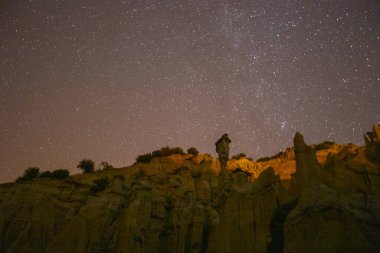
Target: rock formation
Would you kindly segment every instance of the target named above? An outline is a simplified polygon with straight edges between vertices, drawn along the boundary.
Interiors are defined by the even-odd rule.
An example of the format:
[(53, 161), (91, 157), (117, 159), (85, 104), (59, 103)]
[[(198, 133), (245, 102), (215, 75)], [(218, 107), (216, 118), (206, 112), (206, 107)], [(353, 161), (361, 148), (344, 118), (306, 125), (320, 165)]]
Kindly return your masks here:
[(318, 176), (320, 169), (320, 165), (316, 157), (316, 153), (314, 149), (310, 147), (305, 144), (303, 136), (297, 131), (294, 138), (294, 146), (296, 165), (297, 170), (296, 173), (296, 186), (297, 192), (301, 194), (304, 193), (306, 188), (310, 186), (312, 182), (318, 179), (319, 175)]
[(216, 150), (220, 162), (221, 170), (222, 175), (226, 173), (227, 161), (228, 163), (229, 157), (229, 145), (231, 142), (232, 141), (228, 138), (228, 134), (224, 134), (215, 144), (216, 146)]
[(248, 180), (248, 174), (238, 168), (233, 174), (233, 182), (232, 187), (229, 191), (224, 204), (219, 210), (219, 224), (211, 229), (210, 234), (210, 238), (207, 252), (266, 252), (266, 246), (270, 237), (269, 226), (273, 210), (278, 206), (277, 198), (280, 197), (276, 194), (275, 185), (275, 178), (274, 171), (270, 168), (265, 174), (266, 176), (260, 177), (257, 183), (253, 183)]
[[(267, 253), (280, 252), (380, 252), (380, 166), (372, 155), (377, 153), (378, 128), (375, 128), (365, 148), (352, 145), (340, 145), (327, 142), (317, 145), (307, 146), (301, 134), (297, 133), (294, 139), (294, 147), (280, 156), (256, 163), (246, 158), (229, 161), (229, 144), (231, 140), (225, 134), (216, 144), (219, 161), (208, 155), (176, 155), (154, 159), (148, 163), (138, 163), (126, 168), (104, 170), (88, 174), (74, 175), (65, 180), (40, 178), (20, 183), (0, 184), (0, 252), (55, 253), (142, 252), (146, 253), (171, 252), (179, 253), (244, 252)], [(107, 176), (109, 183), (104, 190), (94, 193), (89, 190), (94, 180)]]
[(380, 164), (380, 123), (378, 124), (373, 126), (373, 131), (371, 132), (367, 132), (364, 136), (366, 147), (366, 154), (368, 158), (377, 163)]
[[(380, 234), (379, 197), (379, 186), (380, 173), (379, 168), (363, 159), (363, 150), (359, 149), (352, 151), (347, 147), (337, 154), (329, 156), (325, 164), (322, 168), (317, 161), (315, 151), (304, 143), (302, 135), (297, 133), (294, 139), (294, 144), (297, 164), (296, 179), (298, 197), (297, 204), (287, 217), (284, 224), (284, 252), (379, 252), (380, 244), (377, 238)], [(368, 198), (373, 200), (377, 205), (367, 205)]]

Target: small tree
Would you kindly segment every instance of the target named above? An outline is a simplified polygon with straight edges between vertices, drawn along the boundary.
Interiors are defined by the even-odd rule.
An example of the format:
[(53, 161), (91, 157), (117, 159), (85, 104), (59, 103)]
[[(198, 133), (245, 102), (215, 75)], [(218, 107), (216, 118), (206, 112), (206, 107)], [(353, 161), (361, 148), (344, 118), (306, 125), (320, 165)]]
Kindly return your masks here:
[(190, 147), (187, 151), (187, 153), (192, 155), (196, 156), (200, 153), (199, 152), (195, 147)]
[(152, 153), (146, 153), (148, 154), (139, 155), (136, 159), (137, 162), (146, 163), (150, 162), (153, 158), (153, 157)]
[(113, 169), (113, 166), (108, 163), (109, 162), (104, 161), (100, 163), (99, 166), (100, 170), (106, 170)]
[(52, 172), (50, 171), (43, 171), (45, 172), (41, 172), (39, 176), (41, 178), (51, 178), (52, 176)]
[(70, 173), (67, 169), (56, 169), (58, 170), (54, 170), (51, 174), (52, 174), (51, 177), (57, 179), (64, 179), (68, 177), (69, 177)]
[(182, 148), (178, 147), (175, 147), (171, 148), (168, 146), (164, 147), (161, 148), (161, 149), (153, 151), (154, 152), (143, 154), (144, 155), (139, 155), (136, 159), (137, 162), (147, 163), (151, 161), (153, 158), (160, 157), (167, 157), (174, 154), (181, 154), (181, 155), (185, 154)]
[(96, 193), (104, 190), (110, 183), (108, 177), (102, 177), (97, 179), (96, 178), (93, 182), (93, 185), (90, 186), (90, 191), (94, 193)]
[(29, 167), (26, 171), (25, 169), (24, 176), (24, 177), (29, 179), (33, 178), (37, 178), (39, 175), (39, 168), (37, 167)]
[(242, 158), (246, 158), (246, 154), (244, 153), (240, 153), (236, 155), (231, 157), (233, 159), (238, 160)]
[(28, 167), (24, 172), (23, 176), (18, 177), (16, 180), (16, 182), (21, 183), (19, 182), (24, 182), (38, 177), (40, 173), (39, 172), (39, 168), (37, 167)]
[(58, 169), (51, 172), (52, 171), (46, 171), (42, 172), (39, 176), (41, 178), (52, 178), (61, 180), (66, 178), (69, 177), (70, 172), (66, 169)]
[(82, 162), (81, 160), (77, 166), (77, 168), (79, 168), (83, 170), (83, 173), (90, 173), (94, 172), (95, 165), (94, 161), (93, 161), (89, 159), (83, 159)]

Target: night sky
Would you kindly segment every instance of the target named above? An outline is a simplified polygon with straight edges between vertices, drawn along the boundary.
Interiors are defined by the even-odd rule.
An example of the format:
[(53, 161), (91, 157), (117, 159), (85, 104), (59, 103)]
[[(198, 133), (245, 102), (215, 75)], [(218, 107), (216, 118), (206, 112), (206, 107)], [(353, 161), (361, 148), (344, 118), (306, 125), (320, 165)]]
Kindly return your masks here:
[(215, 141), (226, 131), (232, 140), (231, 154), (242, 152), (255, 159), (274, 154), (292, 145), (293, 136), (297, 130), (304, 134), (307, 143), (319, 143), (327, 140), (343, 143), (363, 144), (363, 133), (372, 129), (372, 125), (380, 121), (380, 2), (376, 0), (342, 0), (310, 1), (284, 0), (217, 1), (195, 0), (178, 1), (76, 0), (1, 0), (0, 8), (0, 182), (12, 181), (31, 165), (45, 170), (65, 168), (77, 174), (76, 164), (83, 158), (93, 159), (98, 164), (104, 160), (117, 167), (131, 165), (137, 156), (165, 146), (197, 147), (200, 152), (215, 155)]

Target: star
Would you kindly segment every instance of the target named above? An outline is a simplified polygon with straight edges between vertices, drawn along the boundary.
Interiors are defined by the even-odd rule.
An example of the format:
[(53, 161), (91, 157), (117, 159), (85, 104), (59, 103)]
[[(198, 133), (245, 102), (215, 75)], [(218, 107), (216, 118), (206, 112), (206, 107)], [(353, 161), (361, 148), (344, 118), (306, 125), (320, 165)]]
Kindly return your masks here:
[(0, 183), (15, 180), (28, 166), (39, 166), (42, 170), (65, 168), (75, 174), (77, 162), (85, 157), (99, 162), (106, 161), (116, 167), (123, 167), (134, 163), (137, 156), (165, 146), (196, 147), (199, 151), (215, 155), (214, 142), (227, 131), (232, 140), (231, 154), (245, 153), (255, 159), (272, 155), (291, 146), (295, 131), (300, 131), (310, 144), (328, 140), (340, 143), (350, 142), (363, 145), (362, 133), (371, 130), (372, 125), (380, 120), (380, 75), (380, 4), (376, 1), (335, 0), (306, 2), (298, 0), (276, 4), (271, 1), (185, 1), (180, 3), (171, 1), (88, 1), (30, 1), (26, 4), (21, 1), (0, 1), (0, 153)]

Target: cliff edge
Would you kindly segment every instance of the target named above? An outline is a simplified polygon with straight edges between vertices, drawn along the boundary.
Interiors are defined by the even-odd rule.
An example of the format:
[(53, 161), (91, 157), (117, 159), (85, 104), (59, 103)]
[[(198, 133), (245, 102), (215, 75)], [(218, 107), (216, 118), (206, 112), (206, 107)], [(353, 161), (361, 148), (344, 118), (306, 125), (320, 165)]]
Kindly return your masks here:
[[(215, 143), (220, 159), (215, 159), (208, 155), (176, 155), (154, 159), (148, 163), (136, 163), (130, 167), (100, 171), (88, 174), (74, 175), (65, 180), (39, 178), (19, 183), (0, 184), (0, 252), (50, 253), (117, 252), (254, 252), (259, 253), (270, 252), (380, 252), (380, 163), (378, 157), (380, 138), (376, 125), (364, 147), (327, 143), (308, 146), (300, 133), (295, 133), (294, 146), (281, 155), (257, 162), (244, 158), (233, 160), (229, 159), (228, 136)], [(100, 179), (104, 181), (103, 187), (91, 191)]]

